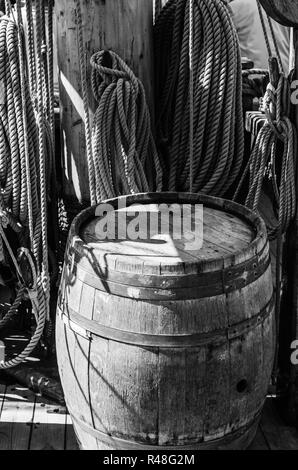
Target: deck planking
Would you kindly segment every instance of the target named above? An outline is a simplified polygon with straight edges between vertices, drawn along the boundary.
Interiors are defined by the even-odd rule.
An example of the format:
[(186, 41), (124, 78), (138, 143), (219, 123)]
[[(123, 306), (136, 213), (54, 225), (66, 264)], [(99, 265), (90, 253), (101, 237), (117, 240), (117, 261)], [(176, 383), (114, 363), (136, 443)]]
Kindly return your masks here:
[(43, 398), (44, 397), (37, 396), (35, 401), (33, 421), (31, 431), (30, 450), (64, 450), (65, 446), (65, 435), (66, 413), (62, 414), (59, 407), (52, 404)]
[(0, 450), (77, 450), (78, 448), (71, 421), (66, 409), (45, 398), (35, 394), (27, 388), (18, 385), (8, 386), (0, 383)]
[[(78, 446), (70, 417), (65, 408), (61, 407), (53, 402), (37, 395), (26, 388), (16, 385), (6, 385), (0, 383), (0, 450), (78, 450)], [(248, 450), (298, 450), (298, 430), (285, 424), (274, 406), (274, 398), (268, 397), (257, 434), (252, 444)]]
[(3, 401), (1, 409), (0, 422), (0, 450), (27, 450), (29, 447), (31, 428), (31, 424), (33, 419), (35, 397), (33, 393), (23, 387), (7, 386), (3, 395)]

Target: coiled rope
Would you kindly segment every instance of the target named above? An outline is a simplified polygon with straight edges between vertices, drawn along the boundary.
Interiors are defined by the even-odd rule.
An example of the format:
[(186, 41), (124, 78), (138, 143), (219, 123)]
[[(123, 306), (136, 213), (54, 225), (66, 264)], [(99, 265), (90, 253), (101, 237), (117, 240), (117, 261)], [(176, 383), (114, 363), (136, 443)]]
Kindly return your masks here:
[[(37, 62), (36, 72), (37, 84), (34, 84), (34, 66), (28, 78), (20, 0), (17, 0), (17, 22), (15, 21), (10, 2), (7, 2), (7, 11), (11, 12), (11, 16), (3, 16), (0, 20), (0, 77), (1, 91), (0, 114), (0, 181), (1, 185), (0, 200), (0, 237), (13, 264), (18, 278), (19, 290), (12, 306), (0, 323), (0, 327), (6, 325), (8, 320), (16, 313), (22, 301), (29, 295), (37, 325), (35, 332), (23, 352), (11, 360), (0, 363), (0, 369), (14, 367), (25, 360), (35, 348), (42, 335), (46, 321), (49, 317), (49, 289), (47, 231), (47, 189), (46, 172), (52, 168), (53, 152), (51, 129), (44, 116), (43, 97), (45, 85), (42, 67), (42, 17), (43, 11), (42, 0), (37, 1), (37, 27), (36, 42)], [(31, 248), (32, 252), (27, 249), (23, 249), (33, 279), (31, 284), (24, 279), (14, 252), (4, 232), (9, 225), (17, 232), (21, 243)], [(27, 0), (26, 10), (30, 33), (29, 62), (35, 61), (34, 53), (35, 47), (32, 34), (32, 1)], [(33, 92), (37, 91), (37, 115), (34, 111), (34, 105), (31, 99), (29, 81)]]
[(98, 103), (98, 107), (95, 113), (91, 131), (90, 126), (87, 85), (87, 72), (85, 62), (85, 54), (80, 0), (76, 0), (77, 16), (82, 89), (85, 114), (85, 131), (91, 203), (98, 203), (105, 199), (132, 193), (162, 190), (162, 170), (152, 134), (149, 110), (146, 101), (144, 87), (124, 61), (114, 51), (100, 51), (91, 57), (92, 74), (91, 78), (93, 94)]
[[(189, 191), (191, 184), (190, 140), (189, 135), (191, 114), (190, 107), (194, 109), (193, 124), (193, 191), (222, 196), (226, 194), (236, 180), (242, 167), (244, 147), (244, 135), (242, 111), (242, 82), (240, 50), (235, 29), (226, 6), (219, 0), (194, 0), (193, 10), (189, 4), (192, 0), (169, 0), (158, 17), (155, 25), (156, 87), (157, 92), (156, 107), (158, 144), (167, 163), (170, 175), (167, 190)], [(193, 75), (193, 96), (190, 90), (190, 58), (191, 16), (192, 12), (194, 25), (192, 45)]]
[[(268, 235), (271, 240), (276, 239), (279, 233), (284, 234), (288, 228), (295, 215), (296, 207), (295, 168), (297, 152), (297, 142), (295, 126), (291, 121), (288, 115), (289, 90), (289, 85), (287, 80), (283, 74), (280, 74), (277, 89), (269, 82), (263, 102), (264, 111), (267, 121), (258, 134), (257, 138), (246, 167), (243, 173), (236, 192), (234, 198), (236, 200), (247, 174), (249, 174), (249, 188), (246, 200), (245, 205), (255, 211), (258, 210), (263, 183), (267, 174), (271, 178), (276, 202), (278, 209), (278, 224), (275, 226), (268, 226)], [(283, 154), (280, 162), (279, 154), (276, 150), (278, 141), (283, 142)], [(276, 168), (281, 165), (281, 177), (277, 179)]]
[[(92, 129), (92, 146), (95, 169), (96, 188), (97, 200), (109, 198), (122, 194), (145, 192), (156, 189), (161, 192), (162, 186), (162, 173), (159, 160), (152, 135), (149, 111), (146, 101), (144, 87), (124, 61), (115, 53), (111, 51), (107, 52), (102, 51), (93, 55), (91, 59), (92, 73), (92, 87), (95, 99), (98, 103), (98, 107), (95, 113)], [(146, 174), (146, 167), (155, 169), (151, 185), (148, 181)], [(110, 61), (110, 67), (103, 64)]]
[(89, 181), (90, 195), (91, 205), (94, 205), (97, 201), (96, 194), (95, 175), (95, 171), (94, 164), (92, 156), (92, 151), (91, 128), (89, 112), (88, 95), (87, 74), (85, 56), (84, 42), (83, 31), (83, 23), (81, 9), (81, 0), (76, 0), (76, 14), (78, 30), (78, 38), (79, 54), (80, 68), (82, 89), (84, 112), (85, 133), (86, 151), (88, 170)]
[[(270, 240), (277, 240), (276, 267), (276, 297), (275, 301), (276, 333), (278, 338), (279, 333), (281, 302), (282, 279), (283, 239), (296, 212), (296, 195), (295, 170), (297, 155), (297, 142), (296, 129), (289, 117), (289, 106), (290, 100), (289, 83), (284, 74), (280, 74), (277, 89), (269, 82), (263, 102), (264, 111), (267, 119), (266, 123), (259, 132), (246, 168), (239, 183), (234, 200), (239, 193), (247, 174), (249, 174), (249, 190), (246, 198), (245, 205), (253, 210), (258, 211), (264, 181), (267, 176), (271, 179), (276, 205), (278, 209), (278, 220), (274, 227), (267, 222), (268, 235)], [(273, 377), (274, 381), (278, 375), (278, 359), (279, 345), (277, 341)], [(283, 146), (282, 155), (277, 150), (278, 144)]]

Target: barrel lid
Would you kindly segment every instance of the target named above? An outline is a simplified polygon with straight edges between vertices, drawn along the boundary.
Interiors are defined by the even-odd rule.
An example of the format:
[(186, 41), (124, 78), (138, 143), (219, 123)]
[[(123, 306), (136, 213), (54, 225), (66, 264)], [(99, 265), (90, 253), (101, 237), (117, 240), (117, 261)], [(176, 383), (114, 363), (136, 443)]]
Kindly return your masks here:
[(221, 199), (200, 195), (168, 193), (155, 193), (123, 197), (111, 200), (83, 212), (74, 221), (70, 236), (73, 247), (82, 253), (86, 249), (106, 268), (126, 272), (162, 273), (163, 270), (177, 272), (190, 270), (201, 271), (219, 269), (246, 261), (263, 249), (266, 242), (266, 229), (260, 218), (255, 214), (241, 206)]

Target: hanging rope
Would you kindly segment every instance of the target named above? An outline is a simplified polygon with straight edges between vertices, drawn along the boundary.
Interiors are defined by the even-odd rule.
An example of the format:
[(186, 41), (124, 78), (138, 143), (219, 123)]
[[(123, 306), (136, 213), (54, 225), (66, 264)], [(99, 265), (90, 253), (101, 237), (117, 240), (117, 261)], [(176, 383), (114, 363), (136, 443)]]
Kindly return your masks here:
[(41, 277), (40, 281), (41, 287), (41, 291), (45, 296), (45, 304), (47, 319), (49, 319), (49, 299), (50, 285), (49, 276), (48, 253), (47, 224), (47, 192), (46, 169), (45, 134), (45, 121), (43, 99), (44, 86), (43, 85), (44, 74), (43, 67), (43, 59), (42, 40), (43, 36), (42, 23), (42, 1), (37, 2), (36, 15), (36, 39), (37, 61), (37, 81), (38, 125), (39, 161), (40, 185), (40, 206), (41, 228), (42, 257), (41, 262)]
[(76, 1), (76, 9), (78, 32), (79, 54), (83, 100), (84, 104), (86, 145), (88, 165), (91, 203), (95, 204), (105, 199), (125, 194), (162, 189), (162, 170), (152, 135), (150, 117), (143, 86), (123, 60), (112, 51), (102, 51), (95, 54), (91, 57), (92, 74), (91, 78), (93, 94), (98, 103), (98, 107), (95, 113), (91, 133), (89, 111), (86, 61), (83, 37), (83, 27), (80, 0)]
[[(3, 16), (0, 21), (0, 78), (1, 90), (0, 115), (0, 181), (1, 185), (0, 202), (0, 240), (15, 268), (18, 280), (19, 290), (12, 306), (0, 323), (1, 328), (16, 313), (22, 301), (29, 297), (36, 322), (36, 330), (23, 352), (11, 360), (0, 363), (0, 369), (14, 367), (23, 361), (34, 350), (42, 335), (46, 321), (49, 317), (49, 290), (47, 228), (47, 197), (49, 185), (46, 180), (47, 170), (51, 171), (53, 156), (52, 133), (44, 115), (43, 99), (45, 87), (45, 75), (42, 69), (42, 44), (43, 32), (42, 28), (44, 11), (43, 0), (36, 2), (37, 33), (36, 38), (37, 66), (36, 70), (37, 84), (34, 86), (34, 73), (29, 76), (26, 60), (21, 7), (21, 1), (16, 0), (17, 22), (11, 10), (11, 17)], [(32, 277), (32, 285), (27, 283), (23, 276), (14, 252), (5, 233), (8, 224), (17, 233), (21, 242), (32, 248), (32, 253), (27, 249), (23, 248)], [(29, 60), (35, 63), (33, 34), (33, 23), (28, 25), (29, 37)], [(37, 115), (35, 115), (31, 98), (29, 81), (33, 92), (37, 91)], [(27, 0), (26, 5), (27, 16), (32, 19), (32, 8), (31, 1)]]
[[(246, 206), (255, 211), (258, 210), (263, 183), (267, 173), (271, 179), (274, 191), (276, 202), (279, 210), (278, 223), (275, 227), (268, 225), (268, 233), (271, 240), (276, 239), (279, 233), (285, 233), (294, 217), (296, 209), (295, 172), (295, 166), (297, 150), (296, 147), (296, 133), (294, 125), (286, 114), (286, 110), (288, 109), (287, 98), (283, 99), (289, 95), (288, 82), (282, 73), (279, 79), (277, 90), (270, 83), (267, 88), (263, 103), (265, 115), (267, 119), (267, 123), (263, 126), (258, 135), (249, 160), (238, 186), (234, 199), (236, 199), (247, 175), (250, 175), (248, 194), (246, 200)], [(283, 142), (283, 154), (281, 160), (281, 173), (279, 184), (276, 174), (276, 168), (278, 167), (279, 159), (276, 149), (278, 141)], [(276, 115), (272, 114), (272, 109), (276, 110)]]
[[(289, 85), (287, 79), (281, 73), (276, 90), (272, 83), (268, 85), (263, 104), (267, 122), (259, 132), (249, 160), (236, 192), (238, 194), (248, 173), (249, 175), (248, 192), (245, 205), (253, 210), (258, 212), (264, 181), (266, 177), (271, 180), (275, 198), (275, 203), (278, 209), (278, 220), (275, 226), (267, 224), (268, 235), (270, 240), (277, 240), (276, 267), (276, 297), (275, 302), (276, 334), (279, 335), (282, 280), (283, 239), (296, 212), (296, 195), (295, 168), (297, 156), (297, 140), (295, 127), (288, 116), (290, 99), (289, 92)], [(273, 374), (274, 381), (278, 375), (278, 341), (276, 345), (275, 364)], [(283, 147), (282, 154), (276, 149), (278, 145)], [(278, 166), (280, 175), (276, 175)]]
[(32, 0), (26, 0), (25, 5), (26, 3), (26, 14), (27, 32), (28, 54), (28, 69), (29, 73), (30, 85), (31, 96), (33, 97), (33, 101), (35, 101), (36, 91), (36, 71), (35, 50), (34, 27), (33, 17), (32, 4)]
[[(91, 59), (92, 73), (92, 87), (95, 99), (98, 103), (98, 107), (95, 113), (92, 130), (92, 145), (95, 170), (97, 201), (125, 194), (154, 190), (161, 191), (162, 187), (162, 171), (152, 135), (149, 110), (146, 103), (145, 92), (143, 86), (123, 60), (112, 51), (106, 52), (102, 51), (93, 55)], [(146, 168), (154, 169), (154, 173), (151, 184), (147, 181)]]
[(220, 0), (195, 0), (193, 7), (194, 33), (192, 50), (193, 56), (193, 80), (194, 96), (190, 91), (190, 69), (189, 64), (192, 11), (190, 0), (169, 0), (161, 12), (155, 25), (156, 85), (157, 93), (156, 106), (158, 143), (168, 166), (170, 176), (167, 189), (174, 191), (189, 191), (190, 187), (189, 179), (192, 153), (189, 148), (189, 134), (192, 105), (194, 110), (193, 161), (193, 190), (220, 196), (225, 194), (234, 183), (241, 169), (244, 149), (244, 136), (242, 110), (242, 84), (240, 52), (236, 33), (227, 8)]
[(265, 21), (265, 18), (264, 13), (266, 14), (266, 18), (268, 23), (274, 46), (276, 54), (276, 58), (277, 58), (280, 69), (280, 71), (284, 73), (284, 70), (278, 45), (271, 18), (267, 14), (263, 9), (261, 5), (259, 0), (257, 0), (257, 3), (259, 15), (261, 22), (262, 27), (269, 58), (274, 56), (270, 45), (269, 35)]
[(92, 148), (91, 129), (89, 112), (88, 93), (87, 79), (86, 62), (83, 33), (83, 28), (81, 8), (81, 0), (76, 0), (76, 12), (78, 31), (79, 56), (80, 64), (81, 78), (84, 112), (85, 131), (86, 151), (88, 167), (89, 182), (91, 205), (95, 205), (96, 201), (95, 169), (92, 157)]

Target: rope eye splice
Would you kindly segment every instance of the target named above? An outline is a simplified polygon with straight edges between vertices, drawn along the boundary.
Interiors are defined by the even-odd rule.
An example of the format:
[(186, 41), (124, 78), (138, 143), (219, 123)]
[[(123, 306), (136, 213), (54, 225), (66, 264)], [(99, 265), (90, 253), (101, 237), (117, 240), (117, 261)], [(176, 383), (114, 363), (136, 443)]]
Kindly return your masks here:
[[(25, 360), (33, 351), (50, 324), (49, 311), (49, 280), (47, 234), (47, 205), (48, 183), (46, 175), (53, 169), (53, 118), (51, 106), (46, 118), (44, 105), (53, 102), (50, 97), (53, 70), (48, 70), (46, 64), (51, 62), (50, 58), (51, 52), (45, 49), (45, 0), (36, 1), (36, 26), (33, 21), (32, 0), (26, 0), (26, 12), (28, 27), (28, 57), (30, 68), (27, 67), (27, 52), (25, 38), (23, 32), (23, 22), (21, 8), (21, 1), (17, 0), (14, 13), (10, 0), (6, 2), (6, 16), (1, 17), (0, 26), (0, 81), (3, 85), (3, 94), (0, 106), (0, 180), (1, 184), (0, 207), (4, 215), (2, 219), (3, 223), (0, 227), (1, 240), (13, 262), (19, 283), (19, 289), (11, 309), (0, 322), (0, 328), (4, 326), (11, 317), (16, 314), (22, 301), (27, 299), (31, 301), (32, 309), (36, 322), (36, 329), (24, 351), (14, 358), (0, 363), (0, 370), (16, 366)], [(17, 259), (5, 233), (8, 219), (11, 228), (17, 233), (21, 247)], [(51, 26), (52, 20), (51, 16), (53, 9), (49, 7), (49, 31), (52, 31)], [(47, 167), (48, 161), (52, 163)]]

